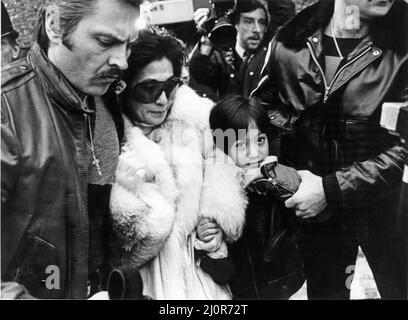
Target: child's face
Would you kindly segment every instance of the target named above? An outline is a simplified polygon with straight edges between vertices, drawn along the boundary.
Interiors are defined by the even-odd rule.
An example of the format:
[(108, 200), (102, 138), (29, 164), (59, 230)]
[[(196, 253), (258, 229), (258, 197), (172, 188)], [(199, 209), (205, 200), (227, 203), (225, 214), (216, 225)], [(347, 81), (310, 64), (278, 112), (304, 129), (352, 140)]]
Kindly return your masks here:
[(269, 155), (269, 145), (267, 135), (264, 133), (260, 132), (256, 125), (252, 122), (249, 126), (245, 136), (239, 136), (237, 141), (233, 144), (229, 150), (229, 155), (238, 166), (246, 171), (250, 169), (259, 167), (261, 162)]

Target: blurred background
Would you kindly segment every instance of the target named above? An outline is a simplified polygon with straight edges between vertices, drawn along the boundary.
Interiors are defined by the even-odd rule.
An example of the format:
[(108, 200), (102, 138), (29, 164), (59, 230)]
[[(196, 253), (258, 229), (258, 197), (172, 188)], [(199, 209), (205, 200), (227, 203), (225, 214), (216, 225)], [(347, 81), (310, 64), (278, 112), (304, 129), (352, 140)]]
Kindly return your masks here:
[[(20, 34), (18, 41), (21, 46), (26, 48), (30, 47), (30, 44), (32, 40), (38, 13), (41, 7), (50, 0), (2, 0), (6, 7), (8, 11), (14, 27)], [(292, 0), (295, 2), (297, 11), (299, 11), (305, 7), (315, 2), (317, 0)], [(192, 25), (192, 21), (190, 25)]]

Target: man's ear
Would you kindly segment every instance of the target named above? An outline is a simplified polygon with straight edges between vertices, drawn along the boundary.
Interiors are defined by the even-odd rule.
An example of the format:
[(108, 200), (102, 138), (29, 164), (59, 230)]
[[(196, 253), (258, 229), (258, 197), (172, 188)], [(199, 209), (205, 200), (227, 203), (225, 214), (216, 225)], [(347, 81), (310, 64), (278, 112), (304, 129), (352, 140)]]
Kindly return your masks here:
[(18, 42), (14, 42), (14, 44), (12, 46), (12, 56), (13, 60), (15, 60), (19, 57), (20, 53), (20, 48), (18, 44), (16, 43)]
[(58, 6), (54, 5), (50, 5), (46, 8), (45, 17), (45, 29), (50, 42), (56, 44), (60, 43), (62, 38), (60, 22), (60, 15)]

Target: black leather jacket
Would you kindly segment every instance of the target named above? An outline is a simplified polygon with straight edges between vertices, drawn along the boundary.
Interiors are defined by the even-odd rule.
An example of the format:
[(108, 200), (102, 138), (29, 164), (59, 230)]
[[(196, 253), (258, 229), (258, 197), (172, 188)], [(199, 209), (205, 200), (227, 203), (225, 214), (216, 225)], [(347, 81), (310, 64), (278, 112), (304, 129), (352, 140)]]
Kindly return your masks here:
[[(1, 238), (2, 288), (16, 298), (23, 298), (31, 295), (37, 298), (69, 298), (78, 299), (87, 297), (89, 232), (88, 231), (88, 193), (87, 174), (89, 169), (87, 118), (95, 116), (93, 112), (49, 61), (36, 42), (25, 59), (20, 59), (2, 69), (1, 120), (1, 146), (2, 150), (1, 165)], [(58, 277), (55, 289), (47, 289), (47, 278), (50, 274)], [(46, 269), (52, 265), (58, 267), (59, 274)]]
[(408, 100), (407, 12), (407, 4), (397, 0), (386, 19), (373, 26), (371, 36), (366, 37), (342, 63), (331, 83), (327, 82), (324, 73), (324, 57), (322, 45), (322, 31), (329, 21), (333, 13), (333, 1), (321, 1), (305, 10), (280, 29), (277, 35), (270, 43), (262, 74), (263, 76), (254, 95), (260, 98), (270, 114), (271, 121), (285, 132), (282, 142), (282, 153), (299, 169), (307, 169), (324, 177), (323, 182), (327, 200), (330, 206), (349, 209), (367, 207), (367, 212), (384, 210), (384, 205), (396, 207), (403, 169), (403, 162), (406, 152), (400, 145), (399, 139), (391, 135), (379, 126), (382, 102), (400, 101), (404, 102)]
[(301, 288), (305, 279), (302, 258), (297, 244), (301, 239), (301, 227), (293, 211), (284, 207), (283, 202), (275, 198), (270, 194), (263, 196), (251, 191), (247, 192), (249, 203), (246, 212), (245, 227), (241, 238), (229, 247), (230, 253), (236, 267), (236, 275), (229, 284), (233, 295), (234, 299), (269, 299), (286, 300)]

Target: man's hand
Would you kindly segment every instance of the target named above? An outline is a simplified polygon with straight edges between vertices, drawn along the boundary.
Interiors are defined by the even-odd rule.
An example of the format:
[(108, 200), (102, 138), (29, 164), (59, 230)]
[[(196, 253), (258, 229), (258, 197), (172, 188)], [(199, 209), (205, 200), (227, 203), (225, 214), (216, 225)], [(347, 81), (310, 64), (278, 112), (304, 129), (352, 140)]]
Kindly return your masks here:
[(196, 25), (197, 29), (203, 29), (203, 26), (208, 19), (208, 18), (210, 14), (210, 10), (207, 8), (198, 8), (193, 14), (193, 19)]
[(305, 219), (314, 217), (321, 213), (327, 206), (327, 204), (322, 182), (322, 178), (318, 176), (313, 174), (309, 171), (297, 171), (301, 177), (302, 181), (300, 185), (298, 190), (292, 197), (285, 201), (285, 206), (288, 208), (294, 208), (297, 216)]
[(200, 40), (200, 54), (208, 56), (211, 54), (213, 47), (211, 42), (209, 38), (208, 37), (203, 35)]

